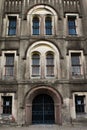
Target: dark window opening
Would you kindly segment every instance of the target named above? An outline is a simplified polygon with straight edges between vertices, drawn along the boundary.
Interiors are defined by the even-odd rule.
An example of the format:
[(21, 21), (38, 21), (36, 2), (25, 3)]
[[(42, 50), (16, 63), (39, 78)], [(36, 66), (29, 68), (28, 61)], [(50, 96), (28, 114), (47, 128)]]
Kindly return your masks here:
[(76, 25), (75, 20), (76, 22), (76, 17), (74, 16), (69, 16), (68, 19), (68, 27), (69, 35), (76, 35)]
[(16, 30), (17, 18), (14, 16), (10, 16), (8, 17), (9, 21), (8, 31), (8, 35), (16, 35)]
[(46, 57), (46, 69), (47, 77), (53, 77), (54, 75), (54, 55), (50, 53), (48, 53)]
[(34, 17), (33, 20), (33, 27), (32, 25), (33, 29), (33, 35), (39, 35), (39, 18), (38, 17)]
[(33, 54), (32, 57), (32, 75), (33, 77), (37, 77), (41, 75), (39, 75), (40, 73), (40, 58), (39, 54)]
[(5, 70), (5, 76), (7, 77), (11, 76), (9, 77), (14, 76), (14, 54), (7, 54), (5, 55), (6, 57)]
[(79, 53), (72, 53), (71, 56), (71, 63), (72, 69), (72, 73), (73, 77), (75, 75), (81, 75), (81, 54)]
[(46, 17), (45, 20), (45, 31), (46, 35), (52, 35), (52, 18), (50, 17)]
[(75, 99), (75, 103), (76, 113), (84, 113), (85, 111), (85, 107), (84, 100), (85, 96), (77, 96), (76, 94)]
[(3, 114), (12, 114), (12, 96), (4, 96), (2, 97), (3, 101)]

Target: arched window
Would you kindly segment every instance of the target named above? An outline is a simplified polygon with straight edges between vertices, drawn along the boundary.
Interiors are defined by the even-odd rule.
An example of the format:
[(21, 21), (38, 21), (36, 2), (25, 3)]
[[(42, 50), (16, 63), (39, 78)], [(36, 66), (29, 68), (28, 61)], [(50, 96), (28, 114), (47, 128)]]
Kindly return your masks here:
[(46, 56), (46, 76), (49, 77), (53, 77), (54, 75), (54, 55), (53, 54), (49, 52)]
[(48, 35), (52, 35), (52, 18), (49, 16), (48, 15), (45, 19), (45, 34)]
[(38, 77), (40, 74), (40, 58), (39, 54), (33, 54), (32, 57), (32, 77)]
[[(27, 77), (31, 78), (35, 78), (33, 77), (40, 79), (40, 78), (43, 79), (48, 78), (46, 79), (51, 78), (59, 78), (60, 74), (60, 65), (59, 54), (61, 55), (58, 50), (54, 44), (47, 41), (41, 40), (43, 41), (38, 41), (32, 44), (27, 51), (26, 57), (28, 61), (26, 65), (27, 65), (26, 72)], [(30, 71), (30, 73), (27, 72)]]
[(33, 24), (32, 29), (33, 27), (32, 31), (33, 29), (33, 35), (39, 35), (39, 19), (36, 15), (33, 19)]

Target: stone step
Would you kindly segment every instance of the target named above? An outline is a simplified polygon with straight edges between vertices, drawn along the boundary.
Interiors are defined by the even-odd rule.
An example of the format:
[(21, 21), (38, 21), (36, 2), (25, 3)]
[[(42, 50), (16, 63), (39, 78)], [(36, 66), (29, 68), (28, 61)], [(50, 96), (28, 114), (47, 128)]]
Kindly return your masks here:
[(15, 119), (14, 119), (12, 115), (0, 115), (0, 125), (14, 125), (12, 126), (16, 125)]
[(72, 120), (72, 124), (75, 125), (87, 125), (87, 118), (80, 118)]

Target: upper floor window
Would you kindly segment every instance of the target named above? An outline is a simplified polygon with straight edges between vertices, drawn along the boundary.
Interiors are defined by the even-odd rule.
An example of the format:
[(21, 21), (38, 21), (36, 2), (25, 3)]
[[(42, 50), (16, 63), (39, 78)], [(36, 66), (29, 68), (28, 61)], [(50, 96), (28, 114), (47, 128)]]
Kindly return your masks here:
[(53, 77), (54, 75), (54, 55), (52, 53), (48, 53), (46, 56), (46, 69), (47, 77)]
[(37, 54), (33, 54), (32, 57), (32, 75), (33, 77), (37, 77), (40, 76), (40, 58), (39, 54), (35, 53)]
[(20, 25), (21, 19), (20, 17), (19, 19), (19, 14), (14, 14), (10, 13), (12, 14), (5, 14), (5, 17), (3, 19), (3, 23), (4, 27), (3, 25), (2, 36), (5, 37), (14, 37), (19, 36), (21, 31), (20, 30), (21, 28), (20, 27), (21, 23)]
[(72, 73), (73, 77), (75, 75), (81, 75), (81, 66), (82, 68), (81, 61), (81, 54), (79, 53), (71, 53), (71, 61), (72, 69)]
[(45, 34), (48, 35), (52, 35), (52, 18), (50, 17), (46, 17), (45, 20)]
[[(27, 21), (28, 25), (27, 25), (29, 29), (28, 33), (31, 35), (42, 35), (40, 36), (47, 35), (54, 35), (54, 33), (57, 34), (57, 32), (58, 26), (57, 28), (58, 22), (57, 23), (58, 18), (58, 15), (56, 11), (55, 13), (55, 10), (49, 6), (45, 5), (38, 5), (36, 6), (34, 7), (36, 8), (31, 8), (27, 14)], [(31, 23), (31, 28), (30, 26)]]
[[(46, 77), (54, 77), (54, 55), (51, 52), (48, 52), (46, 56), (46, 59), (44, 59), (45, 58), (45, 54), (44, 57), (42, 55), (40, 59), (40, 55), (34, 52), (34, 54), (32, 55), (32, 77), (40, 77), (41, 74), (40, 73), (42, 72), (40, 71), (41, 68), (43, 70), (44, 69), (44, 72), (45, 72), (45, 68), (46, 68)], [(42, 68), (43, 65), (40, 63), (40, 61), (44, 63), (44, 68)], [(46, 64), (45, 64), (45, 61), (46, 61)], [(43, 61), (41, 61), (42, 59)], [(43, 57), (43, 58), (42, 58)], [(44, 61), (44, 62), (43, 61)], [(45, 66), (46, 65), (46, 66)]]
[[(44, 30), (45, 31), (45, 35), (52, 35), (52, 16), (47, 16), (42, 18), (42, 16), (39, 20), (40, 15), (38, 18), (38, 16), (34, 16), (32, 20), (32, 33), (33, 35), (37, 35), (44, 34)], [(41, 18), (41, 23), (40, 21)]]
[(38, 17), (34, 17), (33, 20), (33, 24), (32, 29), (33, 31), (33, 35), (39, 35), (39, 18)]
[(10, 16), (8, 17), (9, 21), (8, 30), (8, 35), (16, 35), (16, 28), (17, 20), (16, 16)]
[[(60, 67), (59, 52), (55, 45), (54, 44), (47, 41), (43, 41), (45, 40), (41, 41), (38, 41), (32, 44), (28, 50), (27, 53), (26, 58), (29, 60), (27, 60), (28, 62), (26, 64), (26, 71), (27, 75), (26, 73), (27, 78), (42, 78), (40, 79), (49, 78), (56, 78), (60, 76), (60, 69), (59, 69)], [(29, 71), (30, 73), (27, 72)]]
[(68, 19), (68, 29), (69, 35), (76, 35), (76, 23), (75, 20), (76, 22), (76, 17), (74, 16), (69, 16)]
[(67, 13), (65, 14), (66, 18), (65, 16), (65, 23), (64, 21), (65, 26), (64, 29), (66, 30), (63, 32), (67, 34), (65, 35), (74, 36), (82, 36), (83, 29), (82, 28), (82, 18), (78, 16), (80, 15), (77, 13)]
[(6, 57), (5, 68), (5, 76), (8, 77), (14, 76), (14, 54), (6, 54), (5, 57)]

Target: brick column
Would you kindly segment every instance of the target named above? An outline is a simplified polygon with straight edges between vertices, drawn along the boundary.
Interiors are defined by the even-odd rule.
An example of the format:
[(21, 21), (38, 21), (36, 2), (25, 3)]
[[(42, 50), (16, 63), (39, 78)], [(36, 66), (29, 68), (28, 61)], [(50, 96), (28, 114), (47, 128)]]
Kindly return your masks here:
[(55, 104), (55, 123), (61, 125), (62, 123), (61, 110), (61, 104)]
[(80, 0), (80, 4), (81, 8), (80, 8), (82, 16), (83, 27), (83, 31), (86, 36), (87, 34), (87, 0)]
[(32, 105), (30, 104), (26, 104), (25, 113), (26, 113), (25, 118), (26, 125), (27, 124), (29, 125), (32, 124)]
[(0, 35), (1, 37), (2, 29), (2, 18), (3, 14), (4, 2), (6, 0), (0, 0)]

